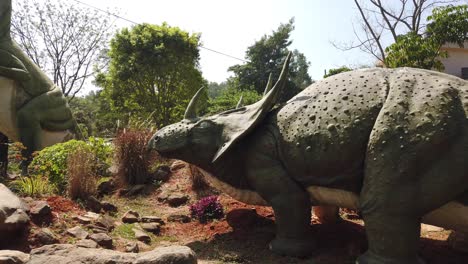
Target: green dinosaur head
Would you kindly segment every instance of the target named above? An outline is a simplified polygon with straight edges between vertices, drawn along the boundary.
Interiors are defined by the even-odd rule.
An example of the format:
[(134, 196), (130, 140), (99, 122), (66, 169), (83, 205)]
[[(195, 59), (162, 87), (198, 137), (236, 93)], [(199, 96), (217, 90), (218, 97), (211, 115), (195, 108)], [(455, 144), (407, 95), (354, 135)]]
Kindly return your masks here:
[(196, 110), (197, 100), (200, 94), (201, 89), (197, 92), (190, 102), (185, 113), (184, 119), (180, 122), (167, 126), (156, 132), (148, 144), (149, 148), (154, 149), (162, 155), (166, 157), (179, 159), (196, 164), (206, 164), (211, 162), (215, 162), (225, 155), (236, 143), (256, 127), (264, 118), (276, 103), (282, 90), (287, 80), (288, 65), (291, 57), (291, 52), (287, 57), (278, 81), (272, 89), (259, 101), (254, 104), (238, 108), (207, 117), (196, 117)]

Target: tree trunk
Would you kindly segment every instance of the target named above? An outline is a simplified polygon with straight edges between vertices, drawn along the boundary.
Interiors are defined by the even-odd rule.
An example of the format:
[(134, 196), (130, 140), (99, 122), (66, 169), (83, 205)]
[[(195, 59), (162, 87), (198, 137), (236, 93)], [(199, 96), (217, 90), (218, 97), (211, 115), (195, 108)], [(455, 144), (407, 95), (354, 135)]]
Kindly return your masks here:
[(8, 138), (4, 134), (0, 133), (0, 177), (5, 177), (7, 176), (8, 160)]

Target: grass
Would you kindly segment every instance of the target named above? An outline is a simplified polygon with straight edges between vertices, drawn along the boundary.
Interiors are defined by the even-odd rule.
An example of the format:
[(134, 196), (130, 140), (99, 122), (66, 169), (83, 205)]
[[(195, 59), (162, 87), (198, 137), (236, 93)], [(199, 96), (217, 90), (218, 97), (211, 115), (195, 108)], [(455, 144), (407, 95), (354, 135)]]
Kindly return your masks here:
[(129, 224), (125, 223), (123, 224), (118, 226), (111, 232), (112, 236), (117, 236), (126, 239), (135, 240), (135, 235), (133, 230), (131, 229), (135, 228), (135, 224)]
[(34, 175), (32, 176), (22, 176), (15, 180), (11, 184), (11, 188), (21, 195), (33, 197), (42, 197), (42, 196), (55, 194), (57, 191), (57, 187), (51, 184), (47, 178), (40, 175)]

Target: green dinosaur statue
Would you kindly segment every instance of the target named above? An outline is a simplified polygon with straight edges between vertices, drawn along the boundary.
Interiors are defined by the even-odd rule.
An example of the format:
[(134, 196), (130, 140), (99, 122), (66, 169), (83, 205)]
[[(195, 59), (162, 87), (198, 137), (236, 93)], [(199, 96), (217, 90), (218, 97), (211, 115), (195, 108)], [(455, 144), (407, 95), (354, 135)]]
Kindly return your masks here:
[[(76, 124), (66, 100), (61, 91), (45, 74), (20, 48), (10, 36), (11, 13), (11, 0), (0, 0), (0, 91), (2, 95), (0, 99), (0, 131), (12, 140), (22, 142), (26, 148), (22, 155), (29, 158), (33, 151), (39, 150), (44, 147), (63, 141), (71, 137)], [(23, 173), (28, 162), (28, 161), (23, 162)]]
[(358, 258), (357, 263), (398, 264), (424, 263), (417, 253), (421, 222), (467, 232), (468, 226), (468, 82), (453, 76), (437, 72), (410, 68), (390, 69), (375, 68), (352, 71), (330, 77), (313, 84), (283, 105), (275, 106), (279, 95), (285, 87), (290, 54), (277, 83), (259, 102), (208, 117), (197, 117), (195, 111), (199, 92), (192, 99), (181, 122), (165, 127), (154, 134), (147, 146), (166, 157), (181, 159), (199, 166), (213, 184), (234, 198), (250, 204), (270, 205), (274, 209), (277, 229), (276, 237), (270, 244), (270, 250), (280, 254), (303, 256), (312, 254), (316, 245), (310, 237), (311, 206), (347, 207), (360, 210), (364, 218), (369, 247), (367, 252)]

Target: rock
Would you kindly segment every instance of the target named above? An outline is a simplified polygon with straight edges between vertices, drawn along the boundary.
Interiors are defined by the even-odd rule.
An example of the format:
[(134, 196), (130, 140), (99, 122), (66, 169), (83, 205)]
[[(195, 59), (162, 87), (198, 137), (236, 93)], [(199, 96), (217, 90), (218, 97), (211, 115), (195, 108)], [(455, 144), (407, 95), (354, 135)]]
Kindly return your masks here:
[(150, 236), (141, 230), (140, 230), (136, 228), (131, 229), (134, 231), (135, 237), (138, 241), (141, 241), (145, 243), (150, 243), (151, 241), (151, 240)]
[(30, 204), (34, 203), (35, 200), (31, 197), (27, 196), (29, 197), (25, 197), (21, 198), (26, 204)]
[(54, 244), (59, 242), (58, 238), (57, 237), (50, 229), (46, 228), (42, 228), (35, 236), (40, 243), (44, 245)]
[(82, 224), (86, 225), (91, 223), (97, 220), (100, 216), (99, 214), (92, 212), (88, 212), (84, 215), (82, 216), (75, 216), (73, 219), (77, 221)]
[(196, 254), (189, 248), (185, 246), (181, 246), (159, 247), (151, 251), (139, 253), (123, 253), (121, 252), (98, 248), (85, 248), (67, 244), (57, 244), (55, 245), (49, 245), (38, 248), (31, 251), (30, 260), (29, 264), (41, 264), (48, 263), (52, 264), (57, 263), (88, 263), (101, 264), (105, 263), (122, 264), (134, 263), (143, 264), (165, 263), (168, 264), (197, 264)]
[(90, 239), (82, 239), (82, 240), (77, 241), (75, 245), (79, 247), (88, 248), (98, 248), (98, 244), (94, 241)]
[(123, 223), (132, 223), (139, 222), (139, 216), (138, 212), (133, 211), (129, 210), (123, 215), (122, 220)]
[(87, 232), (79, 226), (76, 226), (67, 230), (67, 233), (79, 239), (86, 239), (88, 237), (89, 233)]
[(166, 182), (170, 177), (171, 169), (169, 166), (165, 165), (160, 165), (156, 170), (153, 176), (152, 175), (152, 180), (157, 181), (161, 181)]
[[(29, 212), (29, 207), (19, 198), (4, 185), (0, 183), (0, 232), (6, 231), (13, 232), (25, 229), (28, 224), (30, 219), (26, 212)], [(0, 235), (0, 240), (9, 239), (6, 235)]]
[(87, 225), (88, 228), (92, 230), (93, 233), (105, 233), (110, 232), (107, 229), (101, 226), (99, 226), (91, 224), (92, 225)]
[(97, 187), (98, 196), (103, 197), (101, 196), (112, 194), (115, 190), (115, 185), (113, 180), (109, 180), (107, 181), (101, 182)]
[(137, 242), (128, 242), (125, 246), (125, 252), (138, 253), (139, 251), (139, 247)]
[(114, 220), (110, 217), (101, 215), (95, 222), (95, 223), (98, 227), (102, 227), (103, 228), (110, 232), (111, 231), (115, 228), (115, 224)]
[(468, 253), (468, 234), (467, 232), (457, 231), (452, 231), (449, 236), (447, 240), (448, 243), (450, 247), (454, 250), (459, 252)]
[(187, 223), (191, 221), (191, 218), (189, 216), (185, 215), (184, 215), (175, 214), (173, 215), (168, 216), (167, 221), (170, 222), (174, 222)]
[(235, 229), (240, 228), (247, 228), (251, 227), (255, 225), (259, 219), (259, 215), (257, 213), (255, 209), (234, 209), (227, 213), (226, 218), (226, 220), (229, 225)]
[(105, 201), (101, 202), (102, 209), (106, 212), (117, 212), (118, 210), (118, 208), (113, 204), (109, 202)]
[(100, 213), (100, 212), (102, 208), (101, 202), (96, 198), (93, 196), (91, 196), (86, 199), (86, 208), (87, 208), (91, 211), (96, 213)]
[(126, 193), (126, 196), (132, 196), (136, 195), (140, 193), (144, 190), (145, 186), (146, 185), (140, 184), (139, 185), (135, 185), (130, 188)]
[(189, 196), (185, 194), (177, 193), (164, 192), (160, 194), (158, 198), (158, 201), (162, 202), (166, 202), (168, 204), (172, 207), (178, 207), (186, 203), (190, 198)]
[(150, 232), (154, 234), (159, 234), (161, 228), (159, 223), (141, 223), (140, 225), (142, 229), (148, 232)]
[(49, 205), (46, 201), (36, 201), (30, 211), (31, 216), (37, 217), (41, 217), (48, 216), (50, 215), (52, 211), (50, 206)]
[(94, 241), (99, 245), (104, 248), (109, 249), (111, 249), (113, 245), (113, 241), (111, 237), (104, 233), (96, 233), (98, 234), (94, 234), (90, 235), (90, 239)]
[(163, 219), (159, 217), (153, 216), (142, 216), (140, 220), (141, 222), (146, 223), (158, 223), (162, 225), (164, 225), (165, 224)]
[(0, 264), (26, 264), (30, 259), (30, 255), (22, 252), (21, 251), (9, 250), (0, 250)]
[(171, 165), (170, 168), (171, 171), (176, 171), (180, 169), (185, 168), (187, 165), (187, 163), (183, 161), (179, 160), (174, 161)]

